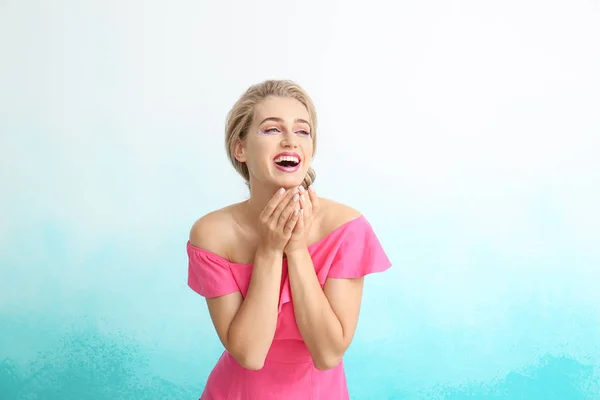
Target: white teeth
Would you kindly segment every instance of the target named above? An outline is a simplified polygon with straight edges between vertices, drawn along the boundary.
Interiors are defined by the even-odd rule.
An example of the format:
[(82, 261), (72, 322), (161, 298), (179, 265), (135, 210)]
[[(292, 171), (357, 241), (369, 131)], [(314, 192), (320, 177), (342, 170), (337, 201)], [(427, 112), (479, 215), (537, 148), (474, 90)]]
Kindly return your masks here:
[(277, 162), (281, 162), (286, 161), (292, 162), (299, 163), (299, 159), (297, 157), (293, 156), (280, 156), (273, 161)]

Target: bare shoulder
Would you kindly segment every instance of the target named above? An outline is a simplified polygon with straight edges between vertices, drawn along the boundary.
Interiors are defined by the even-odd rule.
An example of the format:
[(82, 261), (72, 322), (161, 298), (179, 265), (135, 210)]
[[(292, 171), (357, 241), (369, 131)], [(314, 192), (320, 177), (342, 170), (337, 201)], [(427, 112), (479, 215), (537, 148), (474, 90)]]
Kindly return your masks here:
[(235, 222), (232, 210), (235, 205), (231, 205), (211, 212), (203, 216), (194, 222), (190, 230), (189, 239), (191, 245), (210, 251), (216, 254), (221, 254), (224, 250), (225, 245), (230, 239), (231, 227)]
[(361, 212), (345, 204), (324, 198), (319, 198), (319, 204), (320, 208), (319, 213), (320, 225), (323, 234), (327, 234), (347, 223), (362, 216)]

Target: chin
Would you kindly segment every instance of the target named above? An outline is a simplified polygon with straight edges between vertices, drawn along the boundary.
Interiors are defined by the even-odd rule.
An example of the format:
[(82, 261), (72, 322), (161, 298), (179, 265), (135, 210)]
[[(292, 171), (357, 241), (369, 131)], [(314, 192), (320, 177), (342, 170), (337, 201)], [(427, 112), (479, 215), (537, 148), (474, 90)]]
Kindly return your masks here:
[(278, 187), (282, 187), (286, 189), (290, 189), (296, 187), (298, 187), (302, 185), (302, 181), (296, 181), (294, 182), (281, 182), (278, 186)]
[(294, 176), (290, 174), (290, 176), (274, 179), (274, 184), (279, 187), (282, 187), (286, 189), (290, 189), (291, 188), (300, 186), (302, 184), (305, 175), (300, 175)]

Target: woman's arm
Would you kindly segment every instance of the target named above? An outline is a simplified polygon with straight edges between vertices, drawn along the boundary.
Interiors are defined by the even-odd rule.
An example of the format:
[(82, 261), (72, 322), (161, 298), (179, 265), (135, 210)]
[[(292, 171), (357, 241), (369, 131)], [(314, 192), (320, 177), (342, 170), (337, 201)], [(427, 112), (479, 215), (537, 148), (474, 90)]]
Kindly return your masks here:
[[(283, 248), (288, 241), (299, 215), (294, 211), (298, 209), (298, 199), (297, 190), (289, 190), (288, 192), (280, 191), (271, 199), (260, 216), (260, 243), (256, 249), (251, 278), (245, 300), (239, 291), (228, 295), (207, 299), (210, 316), (220, 339), (227, 351), (246, 369), (257, 370), (261, 369), (273, 340), (277, 324), (282, 268)], [(228, 232), (230, 220), (224, 222), (214, 218), (207, 218), (198, 221), (192, 230), (190, 240), (193, 245), (204, 249), (218, 248), (232, 239), (217, 236), (219, 232)]]
[(328, 278), (323, 290), (318, 280), (311, 257), (307, 248), (287, 254), (289, 275), (295, 316), (299, 330), (309, 350), (316, 368), (322, 370), (330, 369), (338, 365), (352, 340), (357, 326), (363, 287), (363, 278), (347, 279), (336, 279)]
[(226, 349), (238, 362), (242, 367), (252, 370), (258, 370), (263, 367), (265, 359), (274, 337), (277, 321), (281, 274), (282, 255), (263, 249), (258, 249), (255, 256), (252, 275), (246, 298), (243, 300), (240, 292), (207, 300), (208, 307), (212, 321), (220, 339)]

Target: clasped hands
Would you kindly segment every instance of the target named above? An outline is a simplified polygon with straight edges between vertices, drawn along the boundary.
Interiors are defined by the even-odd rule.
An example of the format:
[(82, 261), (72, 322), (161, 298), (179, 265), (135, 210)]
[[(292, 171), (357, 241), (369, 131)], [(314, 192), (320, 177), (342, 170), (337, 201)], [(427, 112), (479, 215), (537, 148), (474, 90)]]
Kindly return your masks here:
[(312, 186), (307, 190), (300, 186), (286, 190), (282, 188), (270, 199), (259, 218), (259, 224), (262, 243), (272, 250), (279, 251), (289, 256), (293, 252), (307, 248), (308, 236), (315, 215), (318, 209), (318, 198)]

